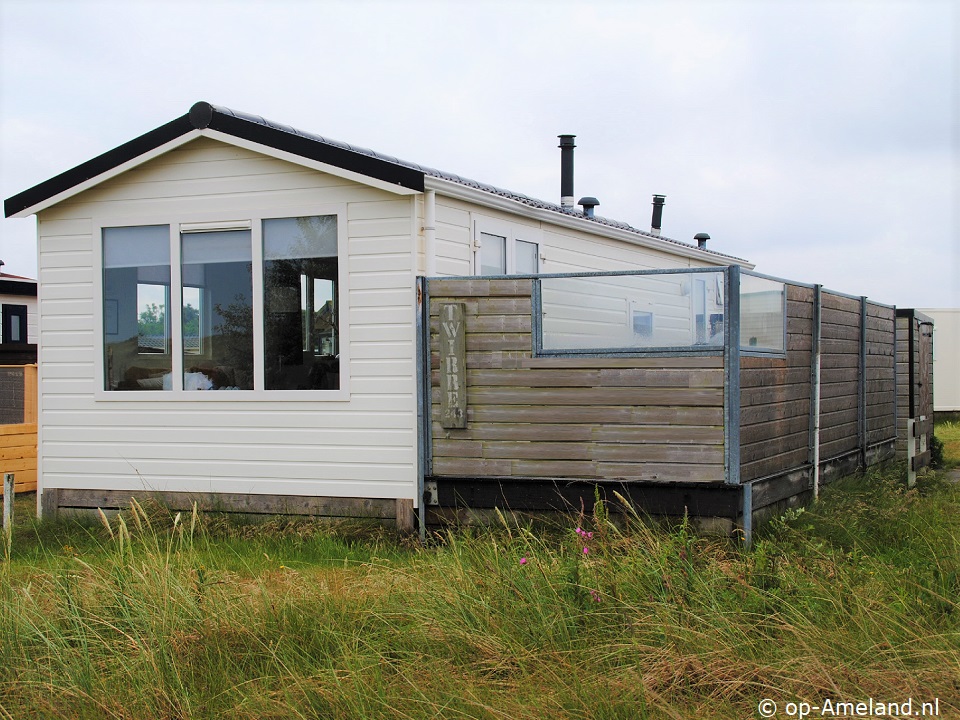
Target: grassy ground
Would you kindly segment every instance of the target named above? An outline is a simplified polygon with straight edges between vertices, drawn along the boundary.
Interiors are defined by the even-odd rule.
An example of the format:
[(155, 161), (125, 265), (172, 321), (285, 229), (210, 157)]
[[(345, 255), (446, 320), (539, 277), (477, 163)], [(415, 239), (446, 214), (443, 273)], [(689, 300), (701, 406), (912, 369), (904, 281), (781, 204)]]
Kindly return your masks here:
[[(289, 519), (240, 528), (214, 517), (171, 516), (157, 508), (138, 508), (108, 523), (35, 524), (22, 506), (10, 556), (0, 573), (0, 718), (624, 718), (756, 718), (758, 701), (770, 697), (785, 718), (789, 702), (856, 701), (939, 701), (940, 717), (960, 717), (960, 488), (931, 473), (906, 492), (895, 469), (831, 485), (818, 505), (770, 524), (748, 552), (725, 540), (698, 537), (683, 524), (669, 530), (655, 528), (635, 517), (623, 528), (603, 516), (562, 518), (551, 527), (514, 525), (446, 533), (424, 548), (398, 541), (383, 531)], [(960, 459), (956, 446), (944, 436), (951, 459)]]
[(935, 435), (944, 445), (944, 465), (946, 469), (960, 467), (960, 420), (955, 419), (936, 423), (935, 429)]

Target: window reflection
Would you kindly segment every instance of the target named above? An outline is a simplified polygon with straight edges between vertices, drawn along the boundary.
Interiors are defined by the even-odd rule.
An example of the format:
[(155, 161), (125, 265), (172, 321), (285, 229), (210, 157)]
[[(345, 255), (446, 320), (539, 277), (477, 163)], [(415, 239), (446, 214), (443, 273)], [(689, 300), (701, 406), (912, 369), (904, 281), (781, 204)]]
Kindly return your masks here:
[(265, 388), (275, 390), (318, 389), (336, 389), (340, 388), (337, 229), (336, 216), (308, 217), (263, 220), (265, 309), (264, 316), (264, 358)]

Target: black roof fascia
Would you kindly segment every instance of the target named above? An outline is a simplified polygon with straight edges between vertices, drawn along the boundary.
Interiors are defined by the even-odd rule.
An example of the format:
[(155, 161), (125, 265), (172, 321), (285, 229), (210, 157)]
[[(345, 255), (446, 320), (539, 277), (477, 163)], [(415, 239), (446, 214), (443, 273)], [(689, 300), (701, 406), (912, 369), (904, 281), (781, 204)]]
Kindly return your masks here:
[(37, 282), (28, 282), (8, 280), (0, 280), (0, 294), (29, 297), (37, 297)]
[(37, 185), (5, 200), (4, 205), (5, 216), (9, 217), (113, 169), (187, 133), (194, 129), (187, 114), (176, 119)]
[(402, 164), (379, 158), (351, 149), (339, 147), (322, 138), (305, 133), (286, 126), (276, 126), (261, 118), (241, 114), (231, 110), (201, 102), (194, 105), (189, 114), (198, 129), (207, 128), (305, 158), (357, 173), (418, 192), (424, 192), (424, 172)]
[(424, 191), (424, 172), (417, 169), (330, 144), (321, 138), (310, 136), (290, 128), (274, 126), (263, 119), (245, 115), (204, 102), (199, 102), (185, 115), (5, 200), (4, 207), (5, 216), (9, 217), (111, 170), (193, 130), (207, 128), (309, 159), (327, 164), (419, 192)]

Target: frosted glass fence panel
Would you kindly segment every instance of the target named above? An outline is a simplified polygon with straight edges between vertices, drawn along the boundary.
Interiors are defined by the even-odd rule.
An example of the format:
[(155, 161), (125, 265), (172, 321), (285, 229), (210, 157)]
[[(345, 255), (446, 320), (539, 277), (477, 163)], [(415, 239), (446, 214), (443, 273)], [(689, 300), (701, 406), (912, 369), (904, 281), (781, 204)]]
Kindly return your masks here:
[(740, 279), (740, 323), (741, 349), (748, 351), (785, 352), (785, 288), (784, 283), (743, 273)]
[(540, 281), (541, 303), (542, 350), (548, 352), (619, 352), (679, 349), (720, 349), (723, 345), (723, 326), (724, 308), (722, 271), (690, 273), (654, 273), (650, 274), (544, 278)]

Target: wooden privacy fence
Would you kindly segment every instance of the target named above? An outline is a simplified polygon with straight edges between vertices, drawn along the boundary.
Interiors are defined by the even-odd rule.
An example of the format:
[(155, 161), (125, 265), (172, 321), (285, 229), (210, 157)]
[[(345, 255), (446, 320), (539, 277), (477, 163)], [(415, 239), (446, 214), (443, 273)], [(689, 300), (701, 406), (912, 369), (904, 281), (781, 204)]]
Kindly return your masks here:
[(15, 492), (37, 490), (37, 404), (38, 394), (36, 365), (18, 366), (0, 366), (0, 452), (0, 473), (15, 473)]
[(916, 471), (928, 465), (931, 459), (930, 447), (932, 442), (934, 413), (933, 382), (933, 319), (913, 309), (896, 309), (897, 335), (897, 371), (898, 379), (897, 394), (898, 451), (907, 458), (910, 484), (914, 481)]
[[(811, 286), (750, 274), (750, 287), (741, 291), (741, 270), (731, 269), (578, 274), (562, 276), (421, 279), (421, 307), (422, 467), (428, 508), (591, 509), (595, 492), (620, 494), (652, 512), (728, 517), (749, 531), (756, 510), (816, 492), (824, 478), (892, 456), (896, 434), (895, 308)], [(625, 276), (637, 277), (649, 286), (629, 287)], [(609, 286), (593, 299), (591, 288)]]

